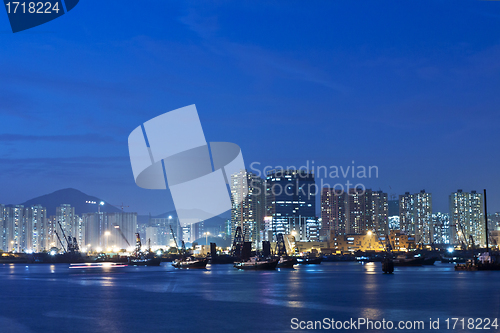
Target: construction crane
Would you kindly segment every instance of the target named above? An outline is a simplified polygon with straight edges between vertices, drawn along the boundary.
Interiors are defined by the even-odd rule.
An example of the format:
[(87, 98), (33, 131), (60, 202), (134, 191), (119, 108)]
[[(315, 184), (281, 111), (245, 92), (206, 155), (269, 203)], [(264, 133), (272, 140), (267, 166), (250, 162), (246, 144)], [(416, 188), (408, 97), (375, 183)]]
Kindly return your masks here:
[[(465, 230), (461, 222), (459, 221), (458, 220), (459, 234), (458, 240), (460, 241), (461, 245), (464, 250), (468, 248), (470, 239), (469, 241), (467, 238)], [(454, 226), (456, 227), (457, 225), (455, 224)], [(461, 237), (459, 236), (463, 236), (463, 238)]]
[(110, 205), (116, 207), (121, 208), (122, 212), (124, 211), (124, 207), (125, 208), (131, 207), (127, 205), (128, 206), (124, 206), (123, 201), (121, 205), (112, 205), (112, 204)]
[(138, 256), (139, 256), (139, 255), (141, 251), (142, 243), (141, 244), (140, 234), (138, 233), (134, 234), (136, 235), (136, 244), (135, 255)]
[[(67, 244), (67, 252), (64, 248), (64, 244), (62, 248), (66, 251), (64, 252), (74, 253), (79, 251), (79, 247), (77, 242), (76, 237), (66, 236), (60, 222), (58, 222), (60, 228), (64, 239), (66, 240)], [(57, 234), (59, 240), (61, 243), (62, 244), (61, 240)]]
[(279, 233), (277, 236), (277, 240), (275, 249), (275, 253), (279, 256), (287, 256), (287, 253), (285, 244), (284, 237), (282, 233)]
[(174, 240), (175, 246), (177, 250), (178, 251), (179, 251), (178, 246), (178, 244), (173, 230), (171, 225), (170, 224), (170, 228), (172, 235), (172, 236)]
[(242, 231), (241, 226), (238, 226), (236, 229), (234, 238), (231, 250), (231, 255), (236, 257), (240, 257), (242, 253), (242, 250), (244, 241), (244, 237)]
[(57, 234), (57, 230), (55, 230), (55, 233), (65, 253), (66, 251), (66, 249), (62, 241), (61, 240), (61, 239), (58, 233)]
[(115, 224), (114, 226), (115, 230), (116, 228), (120, 234), (127, 244), (129, 248), (131, 246), (129, 242), (123, 233), (120, 228), (120, 226)]

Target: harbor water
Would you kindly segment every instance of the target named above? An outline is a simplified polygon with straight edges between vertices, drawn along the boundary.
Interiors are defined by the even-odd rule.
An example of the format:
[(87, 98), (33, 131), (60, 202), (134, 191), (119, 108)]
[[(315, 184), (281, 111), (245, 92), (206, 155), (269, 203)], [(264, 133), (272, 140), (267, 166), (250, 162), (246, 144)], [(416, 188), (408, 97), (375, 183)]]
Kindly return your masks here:
[[(158, 267), (132, 267), (72, 269), (66, 264), (0, 264), (0, 292), (2, 307), (0, 315), (0, 332), (76, 332), (130, 333), (145, 332), (296, 332), (310, 321), (348, 321), (363, 318), (396, 322), (401, 321), (424, 321), (425, 327), (422, 332), (430, 332), (429, 321), (440, 319), (439, 331), (470, 332), (457, 326), (453, 331), (446, 328), (445, 320), (449, 318), (478, 318), (500, 318), (500, 272), (456, 272), (453, 265), (437, 263), (433, 266), (411, 267), (397, 267), (393, 275), (382, 275), (380, 263), (327, 262), (320, 265), (307, 265), (273, 271), (238, 271), (230, 265), (209, 265), (206, 270), (178, 270), (165, 263)], [(354, 331), (384, 332), (388, 330), (357, 327)]]

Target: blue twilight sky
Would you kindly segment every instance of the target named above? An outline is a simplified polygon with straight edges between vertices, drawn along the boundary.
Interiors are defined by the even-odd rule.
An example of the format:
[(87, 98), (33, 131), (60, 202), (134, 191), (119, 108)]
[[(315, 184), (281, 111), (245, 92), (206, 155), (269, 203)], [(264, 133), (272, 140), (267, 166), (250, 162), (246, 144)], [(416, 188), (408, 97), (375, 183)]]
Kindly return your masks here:
[[(123, 203), (141, 214), (158, 214), (174, 208), (168, 191), (143, 190), (135, 185), (128, 157), (127, 137), (141, 123), (165, 112), (196, 103), (207, 141), (232, 141), (241, 147), (247, 168), (253, 161), (265, 166), (301, 166), (307, 163), (327, 166), (376, 165), (379, 170), (378, 178), (349, 180), (396, 195), (423, 189), (433, 194), (434, 211), (448, 211), (448, 195), (459, 188), (465, 191), (488, 189), (489, 211), (500, 211), (499, 145), (500, 141), (500, 1), (246, 1), (185, 2), (152, 0), (136, 1), (84, 0), (67, 14), (47, 24), (16, 34), (11, 32), (6, 13), (0, 12), (0, 203), (16, 203), (63, 188), (73, 187), (117, 205)], [(345, 183), (346, 179), (327, 179), (327, 183)]]

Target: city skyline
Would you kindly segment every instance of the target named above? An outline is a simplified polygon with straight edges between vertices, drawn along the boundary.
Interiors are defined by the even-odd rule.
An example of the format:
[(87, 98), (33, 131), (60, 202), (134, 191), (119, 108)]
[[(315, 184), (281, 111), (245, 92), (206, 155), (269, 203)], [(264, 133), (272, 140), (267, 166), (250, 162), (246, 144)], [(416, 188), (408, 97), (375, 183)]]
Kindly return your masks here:
[[(173, 205), (165, 210), (158, 210), (154, 213), (143, 210), (135, 210), (129, 206), (124, 204), (118, 205), (113, 204), (105, 198), (97, 197), (92, 194), (81, 193), (87, 195), (88, 195), (103, 201), (109, 207), (113, 207), (110, 209), (116, 209), (115, 207), (122, 208), (130, 212), (135, 212), (139, 215), (150, 215), (154, 216), (176, 211)], [(468, 190), (463, 188), (457, 188), (445, 195), (444, 199), (440, 198), (437, 200), (446, 200), (446, 205), (441, 207), (442, 209), (435, 209), (436, 212), (446, 213), (450, 213), (449, 198), (449, 194), (462, 191), (468, 192), (483, 192), (483, 189), (472, 189)], [(321, 203), (320, 199), (322, 190), (332, 188), (330, 187), (324, 187), (322, 188), (317, 188), (317, 192), (315, 195), (316, 208), (315, 209), (317, 217), (320, 217), (322, 213), (321, 208)], [(385, 189), (381, 189), (377, 190), (388, 194), (388, 202), (397, 202), (399, 196), (410, 192), (406, 191), (403, 193), (390, 192)], [(37, 198), (30, 198), (22, 202), (16, 202), (8, 201), (0, 202), (1, 204), (11, 206), (20, 205), (35, 200)], [(53, 193), (68, 190), (80, 192), (80, 190), (71, 188), (63, 188), (50, 193), (42, 193), (40, 197), (53, 194)], [(488, 212), (493, 213), (500, 212), (500, 209), (496, 210), (492, 207), (496, 207), (489, 203), (489, 207)], [(228, 210), (219, 216), (226, 217), (231, 216), (231, 210)], [(97, 209), (90, 208), (84, 212), (96, 211)], [(58, 205), (63, 204), (63, 199)], [(365, 187), (365, 189), (372, 189), (369, 187)], [(415, 191), (416, 193), (423, 190)], [(350, 187), (350, 189), (354, 189), (354, 187)], [(427, 192), (432, 193), (432, 190)], [(488, 190), (488, 197), (490, 193)], [(491, 198), (487, 199), (491, 201)]]
[[(235, 237), (236, 227), (241, 227), (244, 239), (259, 250), (262, 241), (274, 242), (280, 233), (299, 242), (310, 242), (338, 249), (353, 249), (355, 241), (357, 248), (383, 250), (382, 239), (389, 237), (392, 243), (398, 240), (400, 235), (405, 235), (412, 242), (401, 247), (406, 249), (428, 244), (452, 244), (464, 247), (485, 246), (483, 193), (458, 191), (449, 194), (450, 213), (433, 212), (432, 195), (424, 190), (413, 194), (407, 192), (398, 197), (398, 212), (389, 213), (389, 202), (387, 193), (370, 189), (350, 188), (348, 192), (340, 192), (333, 188), (323, 188), (321, 192), (321, 216), (313, 216), (314, 206), (314, 194), (308, 193), (307, 187), (315, 184), (311, 173), (294, 170), (273, 170), (263, 179), (252, 173), (243, 170), (231, 176), (231, 191), (238, 200), (234, 201), (230, 220), (204, 221), (188, 226), (181, 226), (177, 215), (149, 216), (147, 222), (138, 223), (137, 212), (103, 212), (100, 208), (105, 206), (104, 201), (97, 204), (98, 212), (75, 214), (75, 207), (70, 204), (58, 204), (53, 216), (40, 204), (6, 206), (0, 203), (0, 246), (3, 251), (26, 252), (39, 252), (60, 246), (64, 249), (66, 240), (78, 245), (82, 251), (130, 249), (135, 232), (139, 233), (144, 243), (150, 240), (153, 246), (170, 248), (174, 242), (173, 234), (180, 240), (191, 243), (204, 237), (207, 244), (209, 235), (225, 242)], [(496, 245), (500, 221), (500, 213), (489, 212), (490, 239), (492, 244)], [(248, 184), (248, 190), (241, 194), (242, 184)]]
[[(247, 168), (255, 161), (263, 166), (302, 165), (308, 160), (320, 165), (377, 165), (380, 177), (366, 180), (366, 188), (381, 189), (390, 194), (415, 193), (424, 188), (433, 193), (436, 210), (443, 211), (448, 207), (447, 195), (461, 188), (466, 191), (488, 189), (491, 211), (500, 211), (500, 178), (496, 167), (500, 162), (496, 152), (500, 134), (495, 127), (499, 120), (497, 87), (500, 69), (496, 64), (500, 52), (494, 32), (500, 28), (498, 8), (492, 2), (473, 2), (455, 6), (435, 2), (413, 3), (382, 3), (362, 2), (355, 9), (346, 4), (325, 2), (314, 6), (304, 3), (296, 3), (285, 6), (263, 3), (258, 6), (240, 3), (207, 4), (154, 2), (155, 10), (139, 7), (128, 20), (118, 17), (102, 19), (90, 3), (82, 3), (70, 14), (25, 32), (2, 35), (2, 77), (8, 78), (0, 85), (0, 118), (5, 125), (0, 134), (0, 187), (0, 202), (16, 203), (63, 188), (71, 187), (96, 194), (114, 203), (123, 202), (139, 213), (160, 213), (174, 209), (169, 191), (146, 191), (135, 186), (127, 150), (127, 136), (138, 124), (170, 110), (196, 103), (207, 140), (234, 142), (241, 147)], [(119, 1), (107, 1), (99, 5), (103, 12), (110, 12), (121, 5)], [(7, 20), (0, 20), (0, 30), (11, 31)], [(95, 24), (83, 25), (84, 18), (95, 17)], [(277, 22), (264, 27), (254, 22)]]

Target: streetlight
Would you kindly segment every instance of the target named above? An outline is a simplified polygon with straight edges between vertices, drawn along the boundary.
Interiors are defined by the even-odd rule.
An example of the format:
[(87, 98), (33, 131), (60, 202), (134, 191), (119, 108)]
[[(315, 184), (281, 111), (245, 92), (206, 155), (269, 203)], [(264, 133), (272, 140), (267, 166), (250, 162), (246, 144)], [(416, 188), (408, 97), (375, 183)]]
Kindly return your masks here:
[(100, 212), (100, 206), (102, 206), (106, 203), (104, 201), (100, 201), (99, 204), (96, 203), (98, 202), (92, 201), (86, 201), (87, 204), (93, 204), (98, 205), (98, 212), (99, 214)]

